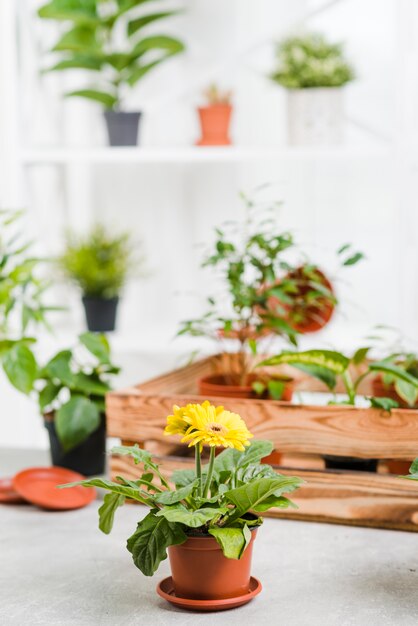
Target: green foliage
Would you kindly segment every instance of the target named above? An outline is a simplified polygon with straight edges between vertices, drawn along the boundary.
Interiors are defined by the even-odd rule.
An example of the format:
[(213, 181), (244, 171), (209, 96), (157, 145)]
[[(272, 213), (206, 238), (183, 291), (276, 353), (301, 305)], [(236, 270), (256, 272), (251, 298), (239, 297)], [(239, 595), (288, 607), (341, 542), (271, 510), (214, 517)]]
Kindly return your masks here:
[[(186, 470), (174, 472), (173, 479), (177, 488), (171, 489), (161, 473), (157, 464), (152, 461), (151, 454), (135, 446), (131, 447), (118, 446), (111, 451), (115, 454), (132, 456), (136, 463), (142, 463), (146, 472), (138, 481), (131, 481), (118, 477), (117, 482), (94, 478), (76, 484), (103, 488), (110, 492), (99, 510), (99, 528), (107, 534), (111, 530), (116, 509), (123, 504), (125, 498), (131, 498), (148, 506), (151, 512), (139, 523), (135, 532), (128, 540), (128, 549), (131, 553), (135, 565), (147, 576), (153, 575), (161, 561), (165, 559), (168, 546), (181, 544), (191, 535), (205, 536), (212, 535), (218, 542), (227, 558), (240, 559), (251, 539), (251, 528), (261, 525), (262, 519), (256, 514), (272, 507), (286, 508), (295, 505), (282, 494), (292, 492), (303, 483), (299, 478), (279, 475), (269, 466), (259, 462), (273, 450), (273, 443), (266, 441), (254, 441), (243, 453), (233, 449), (227, 449), (217, 456), (211, 455), (211, 462), (202, 468), (201, 474), (196, 471)], [(202, 484), (209, 486), (207, 496), (202, 496)]]
[(353, 69), (344, 58), (341, 44), (332, 44), (327, 41), (324, 36), (317, 34), (308, 34), (304, 36), (289, 37), (279, 44), (277, 50), (277, 68), (270, 77), (276, 82), (288, 89), (299, 89), (325, 87), (340, 87), (354, 79)]
[(383, 384), (388, 388), (392, 386), (400, 398), (406, 402), (410, 407), (414, 407), (418, 401), (418, 358), (414, 353), (402, 352), (392, 354), (378, 362), (373, 364), (373, 369), (377, 369), (382, 375)]
[(100, 426), (100, 415), (105, 412), (104, 397), (111, 388), (110, 383), (111, 377), (119, 372), (119, 368), (113, 365), (110, 359), (110, 350), (108, 342), (104, 336), (90, 333), (83, 333), (79, 338), (79, 344), (73, 349), (61, 350), (36, 372), (36, 392), (41, 413), (55, 413), (55, 423), (58, 437), (64, 449), (69, 450), (80, 444)]
[(103, 226), (97, 225), (84, 237), (79, 237), (69, 232), (67, 239), (66, 248), (59, 261), (60, 266), (66, 276), (80, 287), (83, 295), (107, 299), (118, 296), (135, 264), (133, 247), (129, 233), (114, 235), (106, 232)]
[(38, 10), (40, 18), (64, 22), (65, 29), (51, 51), (57, 59), (48, 71), (86, 70), (92, 78), (91, 85), (71, 92), (65, 95), (87, 98), (101, 104), (108, 109), (118, 109), (126, 92), (147, 74), (162, 63), (184, 50), (184, 45), (179, 39), (161, 34), (147, 34), (148, 26), (177, 14), (178, 10), (171, 10), (140, 13), (143, 5), (148, 5), (153, 0), (136, 0), (109, 2), (101, 0), (50, 0)]

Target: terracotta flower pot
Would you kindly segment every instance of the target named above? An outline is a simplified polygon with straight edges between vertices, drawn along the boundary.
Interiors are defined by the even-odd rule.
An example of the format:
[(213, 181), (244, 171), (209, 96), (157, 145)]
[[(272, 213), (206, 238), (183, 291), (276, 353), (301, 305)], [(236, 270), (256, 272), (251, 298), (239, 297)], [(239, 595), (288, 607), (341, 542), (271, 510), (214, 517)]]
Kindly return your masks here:
[(196, 144), (202, 146), (207, 145), (231, 145), (231, 140), (229, 134), (229, 130), (232, 111), (232, 106), (228, 104), (215, 104), (198, 108), (198, 112), (201, 128), (201, 137)]
[[(202, 378), (198, 381), (199, 391), (200, 395), (209, 397), (213, 396), (218, 397), (253, 399), (265, 399), (269, 398), (267, 390), (263, 395), (259, 395), (252, 389), (252, 383), (257, 380), (256, 374), (248, 376), (248, 384), (244, 386), (234, 382), (234, 375), (228, 376), (221, 374), (213, 374)], [(286, 380), (281, 400), (282, 401), (290, 402), (293, 394), (293, 379)]]
[(412, 407), (400, 397), (396, 391), (395, 386), (393, 383), (386, 385), (383, 380), (382, 376), (379, 374), (371, 380), (373, 396), (376, 397), (385, 397), (390, 398), (398, 402), (399, 406), (403, 408), (418, 408), (418, 404), (416, 404)]
[(413, 461), (395, 460), (387, 460), (387, 466), (389, 473), (396, 475), (409, 475), (409, 469)]
[(169, 547), (168, 551), (172, 574), (173, 583), (176, 596), (191, 599), (214, 600), (237, 597), (248, 593), (250, 581), (250, 575), (253, 545), (257, 532), (256, 528), (251, 531), (252, 537), (250, 543), (239, 560), (226, 558), (216, 540), (210, 536), (191, 537), (183, 544)]
[[(313, 289), (309, 283), (309, 278), (304, 275), (303, 265), (287, 275), (284, 279), (291, 279), (298, 282), (297, 293), (290, 295), (294, 300), (294, 305), (282, 303), (276, 296), (270, 296), (267, 301), (267, 307), (270, 313), (274, 312), (279, 305), (286, 313), (282, 317), (298, 332), (302, 334), (311, 333), (319, 331), (330, 321), (335, 309), (335, 303), (324, 296), (323, 298), (318, 298), (316, 304), (308, 305), (304, 302), (305, 297), (309, 291)], [(321, 270), (316, 268), (317, 281), (325, 287), (332, 293), (334, 293), (332, 284)], [(300, 322), (294, 319), (295, 314), (301, 318)]]

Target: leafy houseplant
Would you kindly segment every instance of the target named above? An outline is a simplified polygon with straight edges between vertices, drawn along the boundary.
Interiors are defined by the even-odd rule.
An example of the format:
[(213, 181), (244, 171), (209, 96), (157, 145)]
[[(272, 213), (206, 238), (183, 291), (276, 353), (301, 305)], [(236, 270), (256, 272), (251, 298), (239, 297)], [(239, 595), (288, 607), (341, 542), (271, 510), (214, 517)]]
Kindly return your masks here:
[(53, 464), (78, 471), (86, 475), (99, 474), (104, 472), (106, 434), (104, 396), (111, 389), (110, 382), (111, 377), (119, 372), (119, 368), (114, 366), (110, 359), (110, 347), (104, 335), (85, 333), (79, 336), (79, 344), (73, 349), (62, 350), (55, 355), (39, 370), (35, 386), (39, 407), (49, 434)]
[[(176, 488), (171, 489), (157, 464), (153, 462), (150, 453), (137, 447), (115, 447), (112, 452), (122, 455), (128, 455), (143, 466), (144, 472), (139, 480), (133, 481), (118, 477), (118, 482), (96, 479), (87, 480), (77, 484), (100, 487), (110, 491), (99, 510), (99, 528), (107, 534), (111, 530), (116, 509), (124, 503), (127, 497), (150, 507), (148, 515), (140, 522), (127, 544), (135, 565), (147, 576), (153, 575), (162, 561), (169, 555), (175, 592), (179, 597), (212, 600), (241, 596), (248, 592), (252, 545), (262, 519), (259, 514), (273, 507), (286, 508), (293, 505), (283, 494), (296, 490), (302, 482), (299, 478), (279, 475), (268, 465), (260, 464), (260, 460), (272, 451), (272, 443), (265, 441), (249, 441), (252, 436), (242, 419), (238, 415), (206, 402), (201, 405), (174, 406), (172, 415), (167, 418), (166, 435), (182, 435), (182, 440), (195, 448), (196, 470), (182, 470), (174, 472), (172, 478)], [(210, 460), (206, 466), (200, 465), (203, 446), (210, 446)], [(215, 455), (216, 448), (226, 448), (220, 455)]]
[(121, 110), (121, 105), (128, 91), (151, 71), (170, 58), (184, 50), (184, 45), (179, 39), (161, 34), (146, 34), (148, 26), (178, 13), (178, 11), (168, 9), (160, 10), (160, 2), (157, 10), (143, 12), (143, 5), (147, 5), (153, 0), (116, 0), (112, 1), (94, 0), (51, 0), (40, 8), (38, 13), (41, 18), (54, 20), (65, 24), (65, 29), (52, 50), (59, 60), (47, 71), (85, 70), (92, 78), (92, 82), (86, 86), (66, 94), (96, 101), (105, 107), (105, 116), (111, 145), (135, 145), (137, 141), (138, 127), (141, 112), (125, 112)]
[[(205, 258), (202, 267), (208, 267), (219, 273), (224, 283), (224, 289), (218, 297), (211, 296), (207, 299), (208, 309), (202, 317), (184, 321), (178, 335), (207, 336), (220, 344), (221, 359), (220, 366), (221, 373), (201, 380), (199, 393), (208, 396), (252, 397), (265, 394), (266, 389), (274, 400), (291, 400), (291, 389), (288, 378), (281, 381), (277, 374), (269, 376), (268, 372), (256, 373), (253, 368), (254, 360), (260, 351), (260, 346), (277, 336), (296, 346), (298, 330), (308, 319), (318, 321), (322, 313), (335, 305), (336, 299), (328, 281), (324, 282), (324, 274), (314, 265), (298, 262), (294, 265), (291, 260), (296, 247), (291, 232), (280, 232), (273, 214), (278, 206), (260, 207), (244, 197), (247, 213), (245, 223), (230, 223), (223, 229), (216, 229), (216, 239), (214, 247)], [(344, 265), (352, 265), (361, 258), (361, 253), (352, 254), (346, 245), (339, 250)], [(232, 348), (232, 355), (227, 351)]]
[(103, 332), (115, 330), (116, 317), (119, 295), (129, 275), (135, 264), (133, 247), (128, 233), (123, 233), (119, 235), (111, 235), (101, 225), (97, 225), (84, 237), (79, 237), (72, 233), (68, 233), (66, 248), (59, 261), (60, 266), (67, 277), (79, 286), (83, 295), (82, 300), (85, 308), (88, 330), (93, 331)]
[(342, 87), (354, 78), (353, 69), (345, 59), (341, 45), (329, 43), (323, 35), (311, 34), (287, 38), (277, 46), (277, 67), (271, 75), (272, 80), (288, 90), (289, 142), (295, 144), (339, 143), (342, 138), (342, 120), (343, 114)]
[[(418, 378), (388, 360), (367, 363), (366, 359), (370, 347), (362, 347), (355, 352), (354, 356), (350, 358), (338, 352), (326, 350), (310, 350), (302, 352), (294, 352), (286, 351), (261, 362), (259, 366), (275, 366), (285, 364), (290, 365), (322, 381), (331, 391), (335, 390), (338, 377), (342, 382), (347, 396), (340, 404), (355, 406), (359, 384), (368, 376), (374, 376), (378, 374), (388, 376), (402, 386), (406, 394), (412, 395), (418, 391)], [(349, 458), (327, 456), (325, 460), (328, 468), (345, 469), (365, 469), (369, 471), (377, 471), (377, 461), (373, 460), (362, 461)], [(369, 397), (370, 406), (383, 409), (389, 411), (399, 405), (392, 397)], [(357, 373), (354, 380), (352, 375), (357, 369)]]
[(42, 277), (40, 270), (42, 260), (30, 254), (31, 243), (23, 240), (19, 224), (23, 214), (19, 211), (0, 210), (0, 364), (12, 385), (20, 391), (27, 394), (32, 390), (37, 372), (36, 360), (32, 350), (35, 338), (31, 336), (31, 331), (40, 326), (48, 327), (47, 314), (57, 308), (45, 305), (45, 293), (49, 285)]
[[(372, 381), (374, 397), (389, 397), (396, 401), (399, 406), (412, 408), (417, 406), (418, 394), (418, 389), (402, 379), (389, 372), (385, 372), (376, 376)], [(382, 361), (389, 364), (393, 364), (418, 380), (418, 358), (416, 354), (404, 352), (398, 352), (385, 357)]]
[(211, 84), (204, 93), (207, 104), (198, 108), (198, 112), (201, 129), (201, 137), (196, 144), (202, 146), (213, 145), (230, 145), (231, 141), (229, 131), (232, 113), (231, 92), (221, 92), (216, 84)]

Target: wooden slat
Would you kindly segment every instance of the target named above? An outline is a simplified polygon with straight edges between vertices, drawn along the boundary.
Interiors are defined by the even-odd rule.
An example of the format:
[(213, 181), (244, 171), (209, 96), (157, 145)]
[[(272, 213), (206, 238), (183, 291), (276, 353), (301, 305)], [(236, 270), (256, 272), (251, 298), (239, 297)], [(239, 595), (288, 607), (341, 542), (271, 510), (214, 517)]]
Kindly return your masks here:
[[(327, 454), (341, 456), (353, 456), (361, 458), (380, 458), (405, 459), (414, 458), (418, 451), (418, 414), (417, 410), (395, 409), (390, 413), (378, 409), (360, 408), (341, 406), (302, 406), (263, 400), (252, 400), (212, 398), (211, 400), (241, 415), (256, 438), (272, 440), (277, 451), (307, 454)], [(136, 441), (153, 440), (166, 441), (163, 431), (167, 416), (172, 410), (173, 405), (201, 401), (201, 397), (193, 395), (150, 395), (136, 388), (109, 394), (107, 398), (108, 435)]]
[[(363, 526), (380, 527), (418, 532), (418, 484), (391, 476), (363, 473), (328, 472), (309, 470), (281, 469), (280, 473), (291, 475), (296, 474), (305, 480), (306, 484), (290, 497), (299, 506), (298, 510), (274, 509), (262, 515), (272, 517)], [(112, 476), (122, 475), (127, 478), (134, 479), (138, 477), (142, 470), (125, 457), (113, 457), (111, 464)], [(195, 467), (192, 459), (168, 457), (160, 459), (160, 467), (167, 480), (175, 469), (185, 469)]]

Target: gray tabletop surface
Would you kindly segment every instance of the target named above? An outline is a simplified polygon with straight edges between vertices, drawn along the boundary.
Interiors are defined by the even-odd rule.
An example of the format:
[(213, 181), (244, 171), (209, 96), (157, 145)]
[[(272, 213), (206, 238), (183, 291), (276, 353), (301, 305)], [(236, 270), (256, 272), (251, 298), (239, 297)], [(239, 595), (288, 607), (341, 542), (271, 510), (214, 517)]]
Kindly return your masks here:
[[(161, 600), (154, 590), (158, 580), (170, 574), (166, 560), (153, 578), (144, 577), (135, 567), (125, 547), (126, 540), (146, 510), (132, 504), (120, 510), (111, 535), (106, 536), (97, 530), (97, 501), (83, 509), (69, 512), (47, 512), (30, 505), (0, 505), (0, 626), (68, 625), (95, 626), (149, 625), (166, 626), (173, 624), (201, 626), (245, 624), (249, 626), (418, 626), (418, 536), (414, 533), (266, 519), (258, 535), (254, 553), (253, 574), (263, 582), (263, 592), (246, 606), (223, 613), (207, 614), (182, 612)], [(0, 450), (0, 476), (7, 476), (24, 467), (48, 464), (44, 451)]]

